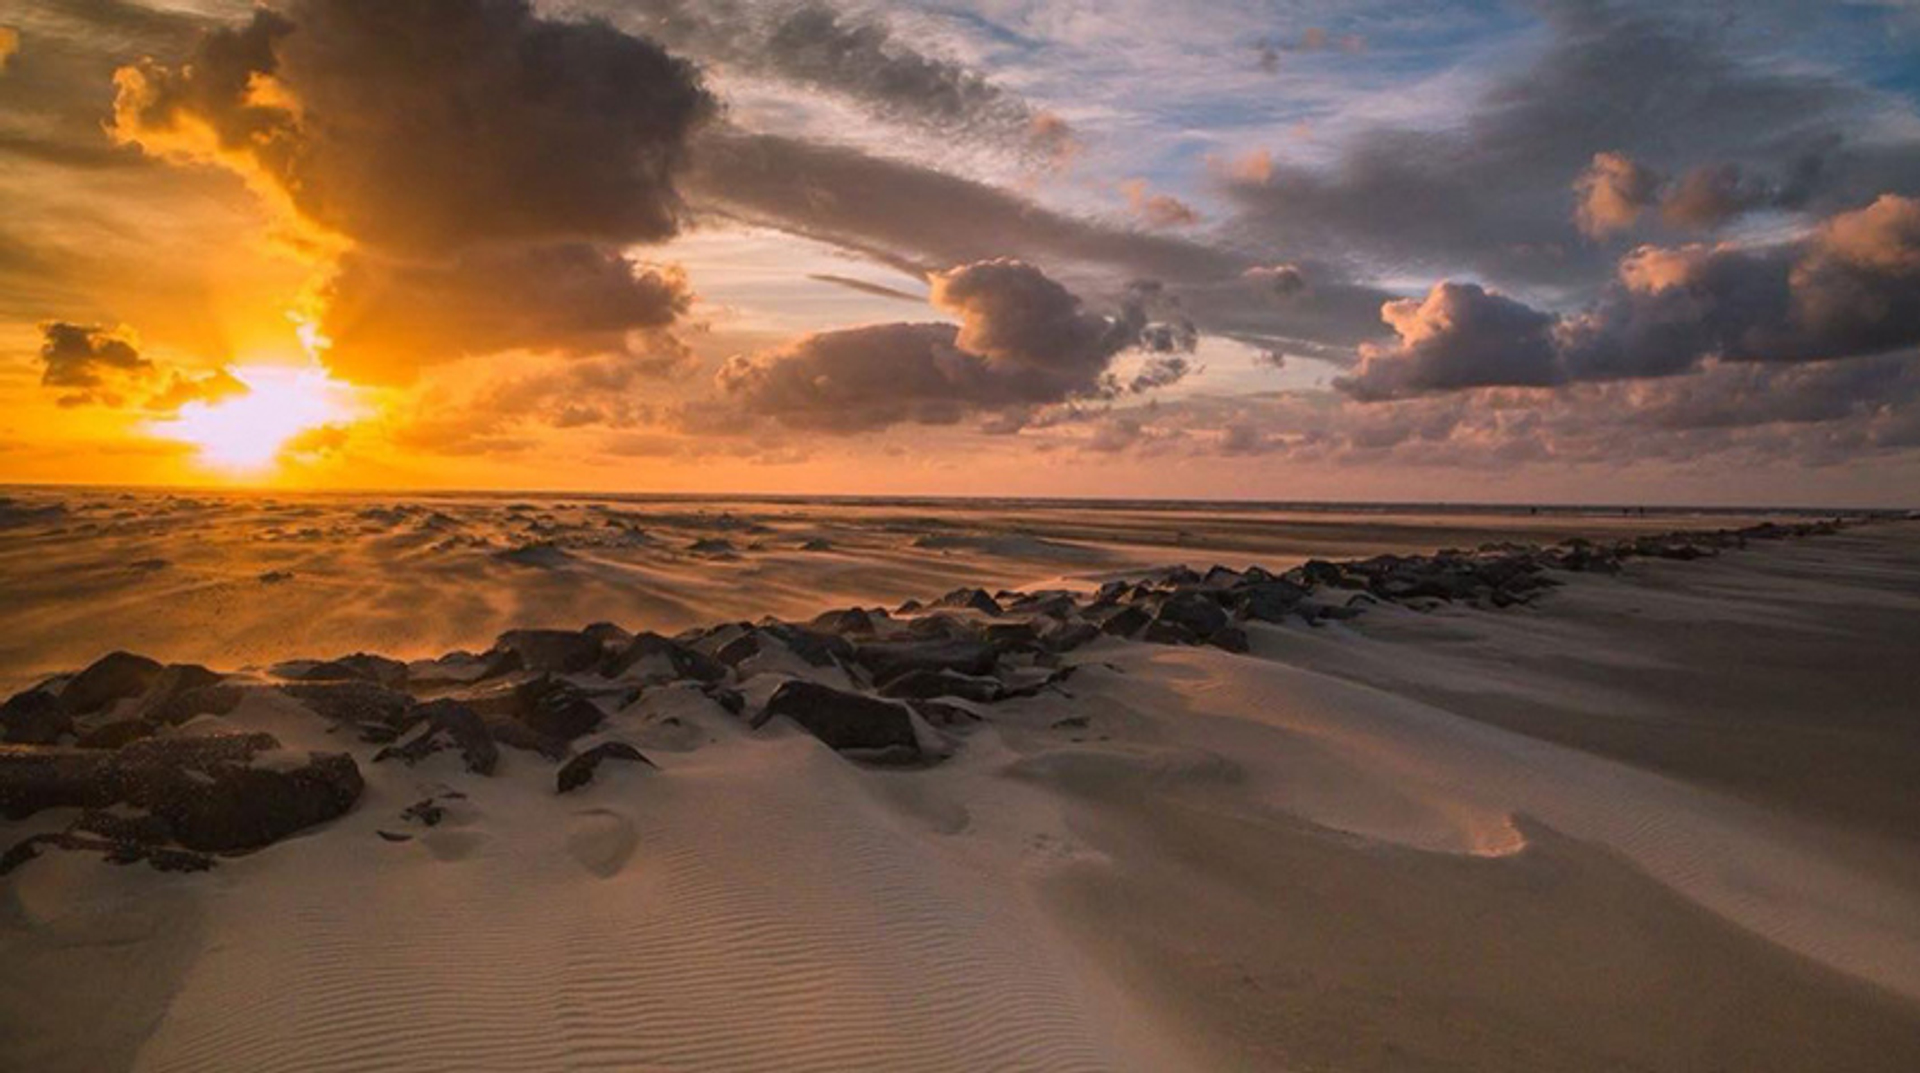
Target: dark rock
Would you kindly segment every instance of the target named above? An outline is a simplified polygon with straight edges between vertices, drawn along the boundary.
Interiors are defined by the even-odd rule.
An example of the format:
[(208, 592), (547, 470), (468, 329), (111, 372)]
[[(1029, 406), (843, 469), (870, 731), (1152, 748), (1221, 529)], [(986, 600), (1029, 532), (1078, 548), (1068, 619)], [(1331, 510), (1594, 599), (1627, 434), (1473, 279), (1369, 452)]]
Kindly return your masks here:
[(175, 840), (190, 849), (225, 852), (257, 848), (347, 812), (365, 788), (356, 763), (348, 754), (309, 753), (301, 765), (252, 766), (255, 754), (279, 748), (271, 735), (251, 734), (149, 740), (132, 743), (116, 754), (112, 770), (118, 798), (146, 810), (165, 821)]
[(875, 631), (875, 624), (871, 613), (864, 609), (858, 607), (825, 612), (815, 617), (808, 625), (814, 629), (841, 635), (872, 635)]
[(1090, 717), (1084, 716), (1073, 716), (1057, 720), (1050, 725), (1052, 729), (1087, 729), (1090, 725)]
[(339, 681), (341, 682), (293, 683), (278, 686), (280, 691), (331, 722), (355, 725), (382, 724), (403, 732), (419, 722), (412, 697), (392, 689), (365, 681)]
[(556, 778), (557, 792), (564, 794), (585, 785), (591, 781), (596, 770), (603, 761), (614, 760), (637, 762), (651, 768), (656, 766), (633, 746), (622, 741), (607, 741), (598, 744), (571, 758), (558, 770)]
[(983, 722), (982, 716), (960, 705), (940, 700), (912, 700), (907, 703), (922, 719), (934, 726), (950, 729), (961, 729)]
[(163, 668), (141, 699), (136, 712), (138, 717), (157, 724), (176, 725), (201, 714), (225, 714), (238, 706), (242, 697), (238, 688), (222, 685), (223, 676), (202, 666), (191, 664), (170, 664)]
[(1238, 592), (1241, 600), (1240, 609), (1247, 617), (1271, 623), (1283, 622), (1296, 605), (1308, 595), (1308, 590), (1285, 580), (1272, 580), (1242, 587)]
[(135, 697), (145, 693), (164, 669), (157, 661), (122, 651), (116, 651), (93, 663), (68, 682), (60, 695), (63, 707), (71, 714), (84, 714), (96, 711), (124, 698)]
[(1169, 624), (1180, 627), (1201, 639), (1229, 626), (1230, 617), (1220, 604), (1206, 594), (1194, 591), (1182, 591), (1170, 596), (1161, 606), (1156, 616), (1156, 624)]
[(592, 731), (604, 720), (604, 714), (598, 706), (564, 681), (547, 676), (519, 684), (514, 690), (518, 719), (539, 734), (564, 741), (569, 741)]
[(960, 674), (945, 670), (920, 670), (911, 671), (886, 681), (878, 690), (883, 696), (900, 699), (931, 699), (939, 697), (954, 697), (979, 703), (992, 703), (1002, 698), (1004, 688), (997, 678)]
[(571, 750), (566, 741), (546, 734), (512, 717), (501, 715), (490, 715), (481, 717), (489, 736), (499, 745), (535, 753), (551, 761), (563, 760)]
[(1201, 579), (1200, 584), (1210, 588), (1231, 588), (1243, 582), (1243, 575), (1239, 572), (1220, 565), (1216, 565), (1211, 567)]
[(0, 739), (7, 743), (41, 745), (53, 744), (74, 731), (71, 717), (54, 694), (36, 687), (13, 696), (0, 709)]
[(413, 840), (413, 835), (403, 833), (391, 832), (381, 829), (377, 829), (376, 834), (385, 841), (394, 843), (405, 842)]
[(1149, 643), (1175, 645), (1190, 645), (1198, 643), (1201, 638), (1192, 630), (1177, 622), (1156, 618), (1141, 635), (1140, 639)]
[(147, 844), (160, 844), (172, 840), (172, 831), (164, 819), (145, 810), (121, 807), (88, 810), (74, 823), (71, 830), (96, 834), (116, 842), (127, 842)]
[(398, 758), (410, 766), (445, 748), (454, 747), (460, 749), (467, 771), (490, 776), (498, 764), (498, 748), (481, 717), (465, 704), (451, 699), (442, 699), (416, 705), (412, 713), (422, 725), (407, 741), (383, 749), (375, 755), (374, 762), (378, 763), (390, 757)]
[(980, 642), (931, 640), (927, 641), (891, 641), (860, 644), (854, 651), (854, 660), (869, 671), (876, 681), (886, 681), (915, 670), (937, 671), (946, 670), (971, 675), (991, 675), (997, 664), (1000, 654), (994, 646)]
[(1250, 649), (1250, 640), (1245, 630), (1236, 626), (1226, 626), (1210, 635), (1205, 639), (1207, 643), (1229, 652), (1238, 653), (1247, 653)]
[(495, 643), (495, 651), (511, 652), (519, 657), (520, 668), (537, 673), (577, 673), (596, 668), (605, 654), (601, 642), (594, 637), (578, 632), (549, 629), (524, 629), (509, 631), (501, 635)]
[(6, 875), (50, 848), (74, 851), (99, 851), (109, 863), (128, 864), (145, 861), (158, 871), (169, 872), (205, 871), (213, 867), (214, 860), (206, 854), (92, 837), (71, 832), (56, 832), (34, 835), (16, 844), (0, 857), (0, 876)]
[(1297, 569), (1308, 585), (1315, 586), (1337, 586), (1343, 581), (1344, 573), (1339, 565), (1322, 560), (1310, 560)]
[(1034, 646), (1039, 642), (1039, 632), (1031, 621), (988, 624), (981, 635), (989, 643), (1004, 651)]
[(367, 653), (356, 653), (339, 659), (304, 664), (283, 664), (284, 670), (275, 668), (282, 678), (302, 682), (349, 681), (355, 680), (369, 682), (397, 689), (405, 684), (408, 676), (407, 665), (402, 662)]
[(722, 645), (715, 651), (715, 658), (725, 665), (735, 668), (761, 651), (761, 643), (758, 633), (750, 631), (743, 633)]
[(666, 677), (707, 681), (719, 681), (729, 673), (727, 665), (684, 644), (651, 632), (638, 634), (627, 647), (608, 659), (602, 671), (610, 678), (624, 674), (636, 667), (646, 664), (642, 669), (649, 677)]
[(934, 613), (915, 618), (908, 626), (908, 635), (919, 640), (975, 640), (978, 636), (977, 625), (958, 616), (945, 613)]
[(25, 745), (0, 745), (0, 813), (17, 820), (45, 808), (68, 807), (103, 807), (114, 801), (114, 789), (110, 776), (113, 754), (102, 751), (55, 746)]
[(133, 741), (152, 736), (156, 730), (155, 725), (143, 719), (135, 718), (106, 723), (95, 727), (79, 735), (78, 743), (81, 748), (114, 750)]
[(819, 666), (832, 666), (853, 656), (854, 643), (838, 635), (816, 631), (786, 623), (770, 623), (762, 628), (763, 633), (774, 638), (810, 665)]
[(935, 602), (934, 607), (961, 609), (970, 609), (990, 615), (997, 616), (1003, 613), (1002, 605), (992, 596), (983, 590), (976, 588), (961, 588), (948, 593)]
[(1101, 631), (1109, 636), (1131, 637), (1143, 630), (1152, 620), (1152, 615), (1145, 609), (1137, 605), (1127, 605), (1104, 619), (1100, 626)]
[(605, 622), (598, 622), (589, 625), (581, 631), (582, 635), (602, 646), (603, 651), (621, 648), (632, 641), (633, 635), (628, 631), (614, 624)]
[(1074, 650), (1101, 637), (1100, 627), (1088, 622), (1081, 621), (1062, 624), (1054, 628), (1043, 631), (1040, 641), (1044, 648), (1055, 653), (1062, 653)]
[(904, 749), (919, 753), (909, 711), (903, 704), (844, 691), (796, 678), (780, 685), (754, 724), (756, 728), (777, 716), (789, 717), (830, 747), (839, 750), (871, 750)]

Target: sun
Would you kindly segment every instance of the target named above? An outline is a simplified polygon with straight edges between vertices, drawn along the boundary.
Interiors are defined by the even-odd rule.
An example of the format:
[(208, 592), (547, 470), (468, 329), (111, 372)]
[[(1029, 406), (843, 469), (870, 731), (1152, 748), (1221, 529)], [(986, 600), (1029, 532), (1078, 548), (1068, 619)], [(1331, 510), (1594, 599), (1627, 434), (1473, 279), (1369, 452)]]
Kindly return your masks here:
[(248, 388), (245, 393), (210, 402), (196, 401), (183, 405), (174, 417), (149, 422), (146, 430), (155, 435), (196, 446), (200, 460), (214, 468), (236, 473), (260, 472), (273, 466), (288, 443), (302, 432), (354, 419), (360, 412), (351, 386), (332, 379), (323, 368), (255, 365), (230, 368), (229, 373)]

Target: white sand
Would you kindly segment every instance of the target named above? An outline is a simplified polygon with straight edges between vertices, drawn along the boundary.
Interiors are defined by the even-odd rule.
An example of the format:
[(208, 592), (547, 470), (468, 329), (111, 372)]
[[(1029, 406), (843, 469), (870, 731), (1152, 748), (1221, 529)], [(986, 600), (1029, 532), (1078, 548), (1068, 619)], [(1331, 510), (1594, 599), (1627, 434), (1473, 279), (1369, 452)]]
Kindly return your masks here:
[[(643, 746), (661, 770), (606, 765), (587, 790), (555, 797), (551, 765), (509, 749), (494, 779), (466, 776), (448, 753), (415, 768), (365, 764), (367, 794), (346, 818), (200, 875), (167, 875), (56, 852), (0, 881), (0, 1070), (689, 1069), (1908, 1070), (1920, 1067), (1920, 841), (1871, 822), (1920, 759), (1920, 728), (1874, 706), (1920, 625), (1920, 526), (1891, 527), (1692, 564), (1638, 564), (1621, 578), (1580, 577), (1535, 608), (1505, 612), (1376, 610), (1351, 627), (1260, 627), (1251, 656), (1104, 641), (1082, 652), (1071, 695), (1001, 703), (946, 764), (916, 772), (861, 769), (780, 722), (755, 734), (693, 690), (655, 690), (606, 730)], [(1768, 779), (1662, 733), (1689, 720), (1655, 668), (1703, 654), (1624, 613), (1638, 607), (1678, 630), (1724, 630), (1745, 620), (1778, 665), (1797, 637), (1826, 636), (1822, 667), (1767, 672), (1847, 676), (1855, 722), (1831, 742), (1805, 731), (1835, 717), (1779, 683), (1740, 735), (1787, 742), (1810, 766)], [(953, 564), (921, 569), (902, 546), (872, 564), (851, 551), (745, 559), (785, 578), (774, 605), (918, 579), (936, 596)], [(343, 748), (291, 703), (257, 696), (229, 718), (301, 748)], [(401, 610), (391, 565), (352, 564), (338, 551), (331, 588)], [(402, 822), (400, 809), (447, 786), (467, 793), (431, 831)], [(94, 623), (99, 644), (154, 648), (44, 599), (27, 610), (35, 622)], [(688, 562), (672, 567), (679, 600), (706, 569), (737, 586), (739, 565)], [(1739, 662), (1692, 666), (1706, 696)], [(62, 819), (45, 814), (0, 828), (6, 842)], [(827, 539), (880, 541), (867, 520)], [(1053, 532), (1127, 561), (1138, 552)], [(1855, 785), (1825, 787), (1823, 757)], [(1073, 525), (1149, 528), (1093, 516)], [(433, 608), (470, 597), (432, 589)], [(389, 844), (379, 829), (422, 835)]]

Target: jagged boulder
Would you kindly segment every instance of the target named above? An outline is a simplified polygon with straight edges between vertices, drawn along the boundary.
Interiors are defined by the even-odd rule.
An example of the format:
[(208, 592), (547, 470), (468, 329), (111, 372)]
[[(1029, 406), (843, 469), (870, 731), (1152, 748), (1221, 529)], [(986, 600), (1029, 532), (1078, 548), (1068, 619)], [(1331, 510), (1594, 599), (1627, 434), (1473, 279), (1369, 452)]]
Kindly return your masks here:
[(593, 669), (602, 661), (605, 651), (600, 639), (582, 632), (552, 629), (522, 629), (505, 632), (495, 641), (495, 652), (509, 652), (518, 657), (519, 668), (538, 673), (577, 673)]
[(92, 664), (69, 680), (59, 695), (62, 705), (70, 714), (79, 715), (97, 711), (119, 700), (143, 695), (165, 669), (160, 663), (149, 658), (116, 650)]
[(74, 732), (73, 721), (55, 694), (37, 687), (14, 695), (0, 707), (0, 740), (7, 743), (43, 745), (52, 744)]
[(991, 644), (968, 640), (886, 641), (858, 645), (853, 654), (854, 661), (867, 669), (876, 681), (887, 681), (912, 671), (948, 671), (970, 675), (989, 675), (998, 664), (999, 650)]
[(833, 749), (882, 752), (916, 760), (921, 754), (908, 708), (899, 703), (836, 689), (796, 678), (780, 685), (753, 724), (757, 728), (776, 717), (788, 717)]
[(498, 748), (483, 719), (470, 706), (455, 700), (445, 698), (416, 705), (412, 713), (419, 725), (412, 736), (405, 741), (383, 749), (373, 757), (375, 764), (394, 757), (412, 765), (443, 749), (458, 748), (467, 771), (490, 776), (498, 764)]

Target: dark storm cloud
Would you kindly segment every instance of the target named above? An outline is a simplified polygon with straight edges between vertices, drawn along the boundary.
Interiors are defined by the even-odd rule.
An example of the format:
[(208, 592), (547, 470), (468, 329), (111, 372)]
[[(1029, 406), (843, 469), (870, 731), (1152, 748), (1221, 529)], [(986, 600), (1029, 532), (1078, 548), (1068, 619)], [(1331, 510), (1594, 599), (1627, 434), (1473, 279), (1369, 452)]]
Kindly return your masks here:
[(1834, 215), (1797, 243), (1755, 248), (1729, 246), (1641, 247), (1619, 262), (1616, 280), (1595, 305), (1574, 315), (1556, 317), (1471, 284), (1439, 283), (1423, 301), (1406, 300), (1385, 305), (1382, 316), (1400, 337), (1394, 345), (1363, 347), (1360, 367), (1335, 385), (1359, 399), (1377, 399), (1492, 385), (1535, 386), (1574, 381), (1670, 376), (1695, 368), (1704, 361), (1798, 363), (1865, 357), (1920, 345), (1920, 200), (1887, 195), (1863, 208)]
[(406, 381), (419, 366), (469, 353), (514, 349), (577, 352), (622, 350), (625, 333), (665, 327), (685, 310), (689, 296), (681, 279), (638, 270), (615, 250), (623, 244), (663, 240), (677, 233), (682, 210), (675, 182), (691, 134), (716, 107), (690, 64), (601, 22), (560, 22), (538, 17), (524, 0), (465, 0), (396, 4), (365, 0), (291, 0), (279, 9), (258, 9), (245, 24), (213, 29), (178, 63), (146, 61), (119, 71), (114, 133), (156, 154), (218, 161), (236, 169), (309, 222), (345, 241), (322, 320), (336, 346), (327, 357), (333, 368), (363, 381)]
[(39, 356), (43, 366), (41, 380), (42, 385), (69, 391), (61, 400), (63, 407), (96, 402), (117, 402), (117, 396), (109, 389), (115, 382), (134, 377), (143, 377), (153, 372), (153, 363), (140, 355), (135, 337), (126, 329), (54, 321), (41, 324), (42, 341)]
[[(1757, 197), (1768, 204), (1829, 209), (1920, 184), (1920, 142), (1862, 134), (1887, 106), (1872, 90), (1808, 69), (1734, 53), (1720, 23), (1679, 9), (1642, 10), (1625, 4), (1561, 0), (1543, 5), (1552, 41), (1534, 64), (1496, 83), (1472, 104), (1464, 122), (1439, 128), (1385, 127), (1356, 132), (1331, 168), (1275, 164), (1269, 173), (1233, 180), (1227, 189), (1241, 209), (1231, 228), (1293, 256), (1358, 259), (1371, 264), (1444, 273), (1468, 268), (1492, 280), (1519, 286), (1589, 285), (1604, 278), (1611, 261), (1574, 223), (1577, 204), (1590, 231), (1611, 232), (1649, 203), (1650, 173), (1685, 176), (1672, 216), (1688, 226), (1722, 221)], [(1618, 165), (1597, 187), (1569, 188), (1594, 165), (1596, 152)], [(1737, 168), (1737, 189), (1714, 196), (1727, 167)]]
[(930, 276), (932, 305), (959, 318), (960, 324), (918, 323), (888, 324), (814, 334), (766, 355), (733, 358), (719, 373), (720, 388), (746, 411), (775, 418), (792, 427), (843, 433), (870, 430), (901, 423), (950, 424), (975, 414), (1018, 412), (1076, 397), (1092, 397), (1117, 391), (1107, 372), (1113, 358), (1123, 350), (1141, 346), (1175, 348), (1190, 336), (1152, 337), (1149, 308), (1157, 297), (1150, 285), (1139, 287), (1117, 318), (1090, 314), (1074, 294), (1029, 264), (1006, 259), (970, 264)]
[(786, 3), (741, 3), (736, 0), (638, 0), (606, 9), (668, 46), (721, 66), (848, 98), (881, 120), (926, 127), (941, 133), (991, 139), (1053, 159), (1071, 151), (1074, 136), (1063, 121), (1034, 107), (964, 65), (925, 53), (871, 15), (856, 15), (815, 0)]
[(440, 263), (397, 262), (362, 253), (346, 254), (326, 290), (322, 331), (332, 342), (328, 362), (339, 372), (363, 383), (407, 378), (417, 368), (459, 357), (519, 348), (575, 354), (627, 351), (629, 334), (667, 328), (686, 311), (693, 296), (678, 272), (642, 268), (623, 256), (585, 243), (528, 247), (477, 248)]
[[(115, 131), (156, 151), (212, 152), (248, 162), (306, 218), (358, 243), (397, 253), (438, 254), (480, 241), (589, 239), (616, 242), (660, 240), (676, 233), (679, 204), (674, 182), (688, 136), (714, 107), (692, 67), (655, 45), (598, 23), (563, 23), (536, 17), (524, 0), (479, 0), (396, 4), (364, 0), (294, 0), (281, 11), (260, 8), (247, 24), (211, 31), (182, 63), (144, 62), (121, 72)], [(218, 145), (199, 144), (197, 130), (211, 130)]]

